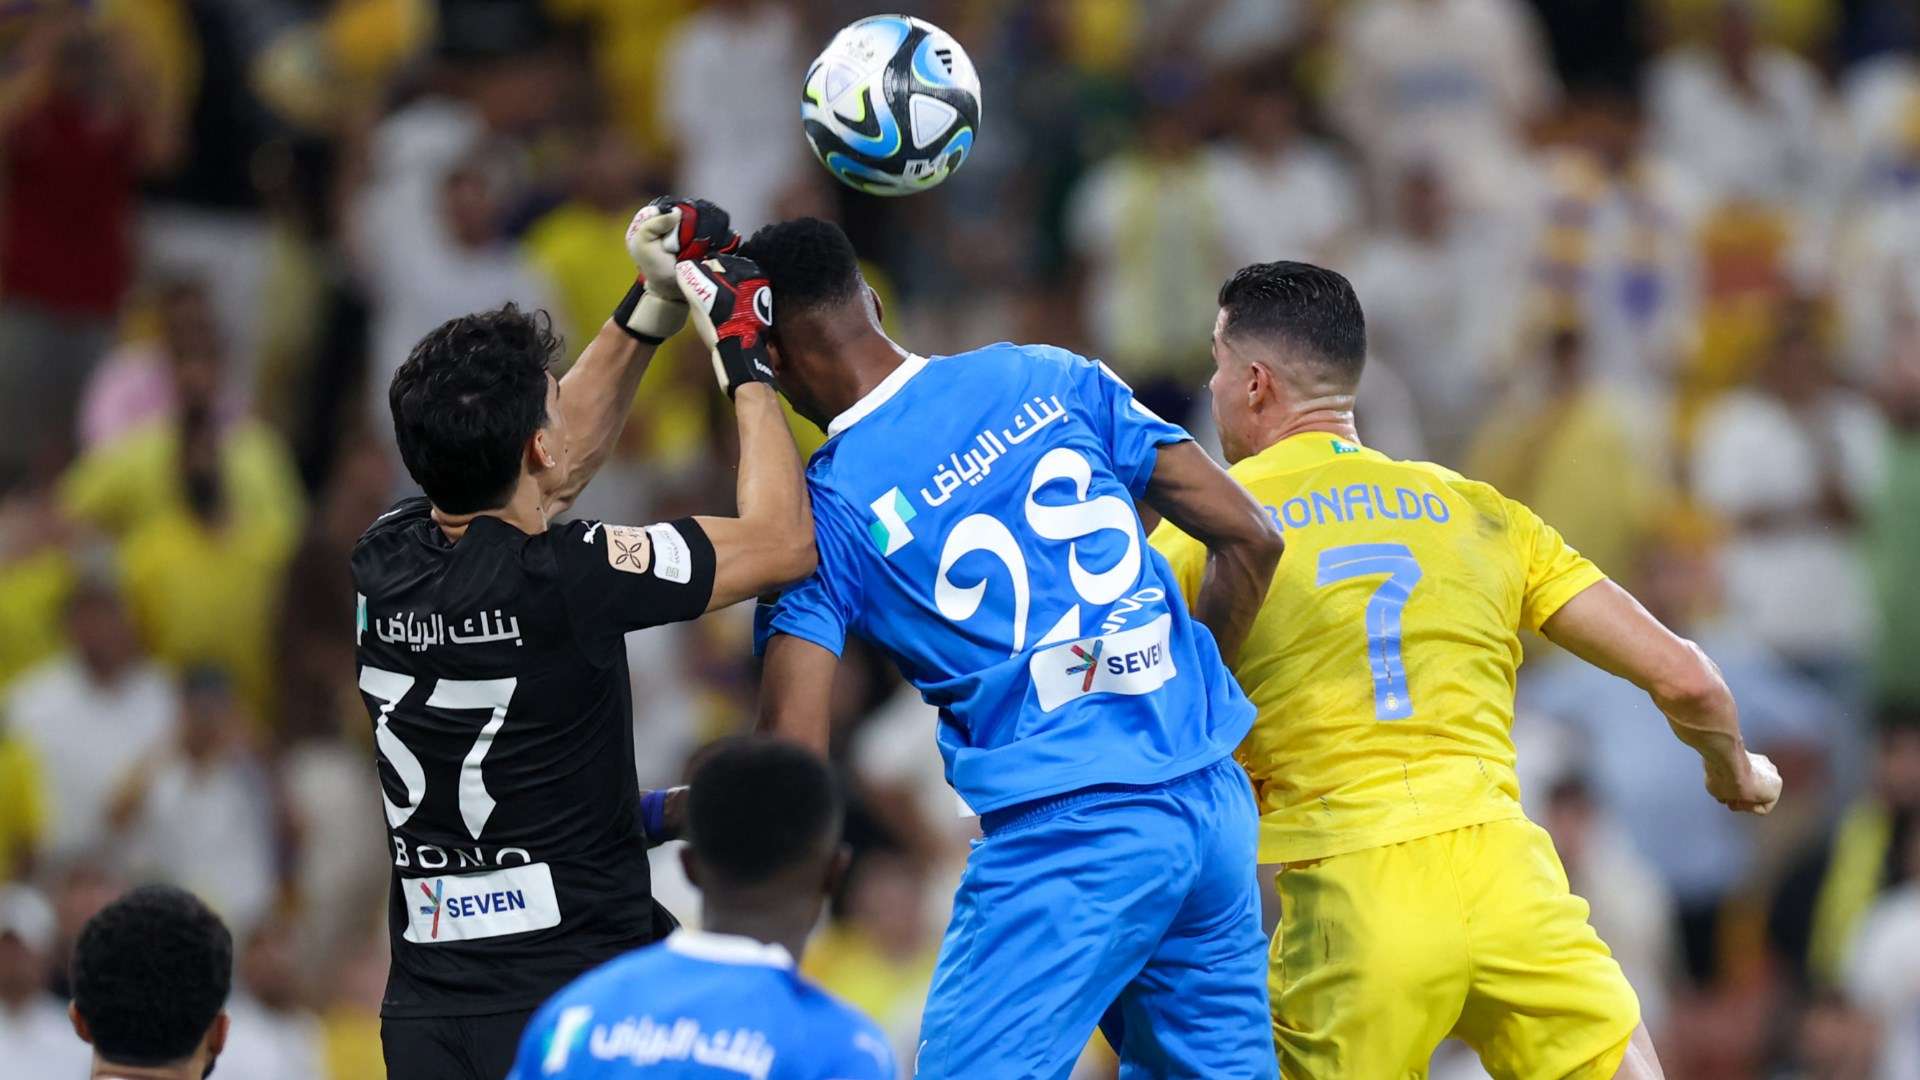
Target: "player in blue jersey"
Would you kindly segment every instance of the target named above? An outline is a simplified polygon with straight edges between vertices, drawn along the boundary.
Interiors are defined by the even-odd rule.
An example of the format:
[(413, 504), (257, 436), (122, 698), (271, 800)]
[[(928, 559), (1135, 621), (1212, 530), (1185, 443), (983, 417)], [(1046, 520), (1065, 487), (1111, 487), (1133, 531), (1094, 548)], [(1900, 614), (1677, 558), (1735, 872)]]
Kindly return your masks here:
[[(765, 659), (761, 728), (825, 751), (832, 672), (849, 632), (885, 650), (941, 714), (938, 738), (950, 783), (981, 816), (984, 836), (969, 858), (923, 1017), (918, 1077), (1065, 1077), (1098, 1022), (1120, 1050), (1123, 1077), (1274, 1077), (1254, 868), (1256, 812), (1248, 780), (1231, 757), (1254, 713), (1221, 660), (1242, 641), (1281, 554), (1281, 540), (1256, 503), (1179, 429), (1154, 415), (1104, 366), (1053, 347), (1000, 344), (945, 358), (917, 356), (888, 340), (847, 238), (833, 225), (805, 218), (764, 228), (744, 246), (779, 296), (770, 343), (774, 376), (797, 410), (829, 433), (807, 469), (820, 563), (817, 573), (759, 612)], [(1135, 499), (1203, 538), (1212, 555), (1192, 619), (1165, 562), (1145, 544)]]
[(793, 969), (806, 938), (847, 867), (848, 856), (841, 842), (842, 807), (826, 765), (799, 747), (777, 741), (739, 739), (710, 750), (694, 773), (688, 797), (689, 843), (682, 856), (689, 878), (702, 889), (702, 931), (680, 929), (658, 943), (609, 962), (565, 987), (537, 1012), (526, 1028), (510, 1080), (895, 1080), (894, 1055), (873, 1023), (801, 978)]

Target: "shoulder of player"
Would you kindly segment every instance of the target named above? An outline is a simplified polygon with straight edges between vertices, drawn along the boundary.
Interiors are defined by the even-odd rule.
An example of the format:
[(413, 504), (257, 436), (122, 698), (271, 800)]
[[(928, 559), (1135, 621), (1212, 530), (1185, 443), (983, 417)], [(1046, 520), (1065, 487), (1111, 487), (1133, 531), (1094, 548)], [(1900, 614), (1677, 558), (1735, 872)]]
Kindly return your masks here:
[(424, 497), (411, 497), (400, 501), (376, 518), (365, 528), (352, 549), (352, 561), (357, 565), (364, 554), (404, 535), (406, 530), (430, 519), (431, 503)]
[(1441, 484), (1483, 513), (1506, 517), (1508, 505), (1520, 505), (1505, 496), (1491, 483), (1472, 478), (1444, 465), (1423, 461), (1406, 461), (1396, 463)]
[(430, 517), (431, 511), (431, 502), (425, 496), (414, 496), (400, 500), (374, 519), (362, 532), (359, 542), (363, 543), (376, 536), (401, 529), (412, 523)]
[(1076, 365), (1093, 366), (1094, 361), (1054, 345), (1001, 341), (961, 353), (928, 358), (930, 368), (958, 376), (979, 378), (1001, 369), (1008, 369), (1029, 372), (1036, 367), (1055, 367), (1065, 371)]
[(551, 1000), (556, 1003), (589, 1004), (630, 998), (635, 987), (656, 984), (660, 972), (675, 965), (676, 957), (660, 941), (631, 951), (608, 961), (580, 976), (557, 992)]
[(811, 1015), (808, 1026), (810, 1030), (823, 1033), (834, 1030), (844, 1033), (849, 1041), (848, 1050), (852, 1056), (861, 1056), (884, 1063), (890, 1063), (892, 1057), (887, 1038), (877, 1023), (853, 1006), (795, 971), (790, 978), (797, 998)]

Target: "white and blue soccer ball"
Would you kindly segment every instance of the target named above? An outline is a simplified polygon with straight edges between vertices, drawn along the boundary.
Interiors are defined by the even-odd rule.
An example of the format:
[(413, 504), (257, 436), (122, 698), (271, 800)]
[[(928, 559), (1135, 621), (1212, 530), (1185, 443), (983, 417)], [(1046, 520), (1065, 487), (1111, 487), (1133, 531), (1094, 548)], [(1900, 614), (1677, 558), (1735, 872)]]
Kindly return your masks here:
[(805, 135), (816, 156), (837, 179), (860, 191), (881, 196), (909, 195), (936, 187), (962, 165), (971, 150), (981, 118), (981, 93), (978, 75), (967, 53), (951, 35), (922, 19), (892, 14), (866, 17), (842, 29), (810, 66), (805, 80), (801, 110)]

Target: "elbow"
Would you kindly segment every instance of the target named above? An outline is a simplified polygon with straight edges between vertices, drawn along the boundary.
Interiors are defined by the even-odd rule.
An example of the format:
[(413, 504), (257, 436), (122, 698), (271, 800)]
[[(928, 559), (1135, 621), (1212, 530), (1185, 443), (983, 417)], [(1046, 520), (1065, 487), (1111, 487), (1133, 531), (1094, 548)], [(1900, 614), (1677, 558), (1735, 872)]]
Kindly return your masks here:
[(1681, 639), (1684, 651), (1670, 667), (1651, 683), (1648, 689), (1663, 711), (1670, 715), (1705, 716), (1731, 711), (1732, 695), (1718, 669), (1700, 648), (1690, 640)]
[(1270, 574), (1277, 566), (1284, 552), (1285, 546), (1284, 537), (1278, 526), (1263, 511), (1254, 514), (1252, 528), (1242, 542), (1250, 561)]
[(794, 530), (789, 536), (783, 538), (776, 559), (780, 575), (780, 584), (789, 584), (806, 578), (814, 572), (818, 565), (818, 553), (811, 528)]

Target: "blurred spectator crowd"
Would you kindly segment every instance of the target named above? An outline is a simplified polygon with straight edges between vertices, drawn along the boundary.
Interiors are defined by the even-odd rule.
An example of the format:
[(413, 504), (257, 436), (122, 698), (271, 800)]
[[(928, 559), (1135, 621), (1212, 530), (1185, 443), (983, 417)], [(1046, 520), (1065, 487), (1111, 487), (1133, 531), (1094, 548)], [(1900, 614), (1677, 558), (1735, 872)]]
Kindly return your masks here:
[[(64, 1027), (64, 956), (82, 921), (129, 883), (161, 879), (193, 889), (225, 916), (243, 944), (228, 1072), (252, 1080), (377, 1078), (387, 876), (369, 724), (355, 685), (347, 550), (406, 483), (391, 447), (384, 386), (417, 337), (447, 317), (511, 300), (547, 308), (572, 343), (585, 343), (632, 280), (619, 235), (638, 204), (663, 191), (718, 200), (743, 230), (803, 212), (841, 220), (866, 258), (898, 338), (943, 353), (1002, 339), (1055, 342), (1107, 360), (1155, 407), (1204, 431), (1216, 284), (1242, 263), (1290, 257), (1331, 264), (1354, 279), (1372, 325), (1360, 433), (1386, 452), (1448, 463), (1528, 503), (1723, 665), (1754, 747), (1780, 762), (1789, 795), (1771, 818), (1734, 819), (1704, 796), (1696, 764), (1640, 693), (1530, 642), (1516, 731), (1530, 801), (1638, 990), (1670, 1076), (1886, 1080), (1920, 1076), (1920, 4), (1891, 0), (936, 0), (904, 5), (955, 33), (982, 71), (985, 119), (974, 159), (937, 193), (888, 202), (839, 190), (809, 158), (796, 117), (800, 76), (815, 47), (872, 6), (844, 0), (32, 0), (0, 5), (0, 1059), (24, 1076), (80, 1075), (87, 1053)], [(806, 963), (821, 980), (883, 1023), (909, 1058), (946, 903), (971, 831), (941, 781), (930, 710), (857, 646), (837, 688), (836, 754), (855, 793), (855, 867)], [(627, 521), (728, 509), (732, 447), (704, 360), (679, 341), (654, 362), (620, 450), (576, 512)], [(755, 687), (746, 610), (631, 637), (641, 782), (674, 782), (690, 749), (747, 724)], [(694, 911), (673, 859), (655, 860), (659, 892), (683, 918)], [(1443, 1048), (1435, 1076), (1475, 1076), (1476, 1065)]]

